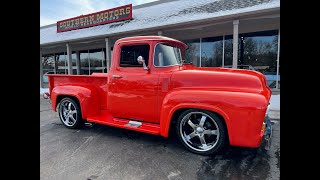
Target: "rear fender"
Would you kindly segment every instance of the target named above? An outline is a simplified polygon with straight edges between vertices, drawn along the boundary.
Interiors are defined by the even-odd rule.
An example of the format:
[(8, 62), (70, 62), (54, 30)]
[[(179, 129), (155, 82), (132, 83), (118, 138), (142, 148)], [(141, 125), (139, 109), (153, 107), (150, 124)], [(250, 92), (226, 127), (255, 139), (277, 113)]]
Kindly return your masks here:
[(86, 119), (89, 116), (94, 115), (99, 112), (100, 101), (99, 101), (98, 97), (97, 92), (94, 88), (90, 87), (75, 86), (67, 85), (65, 86), (60, 86), (54, 87), (51, 93), (52, 108), (55, 112), (56, 110), (57, 104), (57, 100), (59, 96), (69, 96), (77, 98), (80, 104), (80, 106), (82, 114), (82, 118)]

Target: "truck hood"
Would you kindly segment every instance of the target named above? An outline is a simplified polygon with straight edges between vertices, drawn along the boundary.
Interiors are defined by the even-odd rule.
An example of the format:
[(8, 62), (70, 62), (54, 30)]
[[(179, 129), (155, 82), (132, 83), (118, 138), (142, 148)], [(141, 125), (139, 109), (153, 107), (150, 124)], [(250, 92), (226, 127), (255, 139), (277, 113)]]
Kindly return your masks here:
[(263, 94), (269, 102), (271, 94), (271, 91), (267, 84), (265, 76), (262, 73), (255, 71), (239, 69), (221, 68), (204, 68), (192, 66), (183, 66), (180, 70), (173, 73), (171, 77), (171, 89), (195, 89), (219, 91), (239, 92), (256, 93)]

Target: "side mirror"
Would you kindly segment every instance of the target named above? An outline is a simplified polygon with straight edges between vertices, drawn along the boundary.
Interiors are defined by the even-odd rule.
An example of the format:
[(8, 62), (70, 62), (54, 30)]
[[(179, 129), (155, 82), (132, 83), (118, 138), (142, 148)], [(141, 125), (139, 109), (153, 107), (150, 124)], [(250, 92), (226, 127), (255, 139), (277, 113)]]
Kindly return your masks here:
[(143, 64), (143, 68), (144, 70), (148, 70), (148, 67), (146, 66), (144, 58), (142, 56), (138, 56), (137, 60), (139, 64)]

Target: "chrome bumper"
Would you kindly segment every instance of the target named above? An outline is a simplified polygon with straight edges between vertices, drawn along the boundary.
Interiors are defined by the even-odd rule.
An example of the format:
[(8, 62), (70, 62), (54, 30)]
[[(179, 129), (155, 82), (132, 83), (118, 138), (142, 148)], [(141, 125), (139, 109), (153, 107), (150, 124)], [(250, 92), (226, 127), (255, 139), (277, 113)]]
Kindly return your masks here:
[(265, 128), (264, 135), (264, 139), (266, 144), (265, 145), (265, 149), (268, 150), (270, 149), (272, 134), (272, 125), (270, 119), (268, 115), (269, 114), (270, 104), (269, 104), (266, 112), (265, 117), (263, 124), (264, 130)]

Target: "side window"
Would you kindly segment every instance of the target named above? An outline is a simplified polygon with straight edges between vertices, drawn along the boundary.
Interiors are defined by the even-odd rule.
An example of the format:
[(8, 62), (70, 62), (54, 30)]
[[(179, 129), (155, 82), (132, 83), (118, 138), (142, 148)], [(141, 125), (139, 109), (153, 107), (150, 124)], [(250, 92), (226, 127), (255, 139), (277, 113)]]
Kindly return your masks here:
[(155, 48), (154, 59), (154, 65), (157, 67), (163, 67), (168, 66), (177, 65), (181, 64), (182, 60), (181, 52), (180, 48), (172, 46), (165, 44), (157, 44)]
[(138, 63), (137, 59), (140, 55), (141, 56), (144, 58), (146, 65), (147, 66), (148, 66), (149, 56), (150, 45), (134, 45), (132, 46), (122, 46), (121, 50), (120, 61), (120, 67), (143, 67), (143, 64)]

